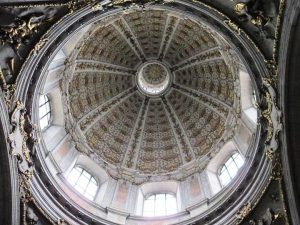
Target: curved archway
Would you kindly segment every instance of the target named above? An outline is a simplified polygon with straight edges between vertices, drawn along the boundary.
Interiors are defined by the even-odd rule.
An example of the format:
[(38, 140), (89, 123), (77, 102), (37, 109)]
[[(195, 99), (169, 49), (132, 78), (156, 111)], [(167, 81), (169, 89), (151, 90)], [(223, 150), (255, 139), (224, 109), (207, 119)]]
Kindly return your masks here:
[[(34, 109), (34, 106), (36, 106), (36, 101), (35, 97), (37, 90), (41, 87), (41, 83), (39, 79), (43, 79), (39, 76), (43, 75), (49, 64), (50, 59), (66, 41), (69, 37), (64, 35), (65, 31), (69, 31), (69, 35), (74, 31), (75, 33), (82, 26), (96, 20), (95, 17), (102, 15), (97, 12), (92, 12), (86, 9), (86, 15), (81, 17), (79, 20), (80, 24), (72, 24), (71, 22), (57, 25), (60, 29), (55, 30), (57, 38), (56, 41), (46, 43), (42, 49), (39, 54), (44, 54), (47, 56), (45, 58), (41, 58), (39, 55), (31, 60), (37, 64), (35, 68), (35, 64), (29, 65), (25, 65), (29, 68), (24, 69), (24, 73), (18, 81), (20, 83), (20, 88), (23, 89), (19, 96), (26, 100), (26, 104), (28, 108)], [(247, 66), (250, 68), (248, 64), (254, 63), (254, 62), (261, 65), (260, 69), (255, 67), (251, 68), (254, 72), (260, 71), (260, 75), (261, 74), (267, 73), (263, 63), (259, 56), (253, 58), (250, 56), (252, 51), (254, 51), (249, 45), (245, 44), (246, 40), (241, 37), (236, 36), (233, 32), (228, 30), (224, 25), (221, 18), (219, 18), (219, 23), (214, 23), (214, 25), (220, 29), (229, 36), (232, 42), (242, 42), (250, 48), (245, 48), (239, 53), (243, 58)], [(218, 220), (222, 213), (226, 212), (219, 209), (227, 209), (229, 202), (234, 201), (239, 197), (236, 193), (232, 193), (228, 198), (222, 196), (220, 203), (213, 206), (216, 220)], [(28, 85), (27, 81), (22, 83), (24, 76), (30, 71), (34, 71), (31, 81), (36, 85), (35, 89), (30, 89), (31, 93), (35, 93), (35, 96), (26, 96), (25, 92), (27, 91)], [(75, 208), (77, 207), (70, 206), (70, 210), (74, 215), (81, 214), (80, 219), (85, 222), (90, 221), (90, 216), (81, 209)], [(250, 167), (250, 166), (257, 167), (258, 163), (261, 159), (259, 154), (263, 154), (256, 151), (257, 155), (256, 157), (251, 159), (248, 166), (245, 170), (245, 174), (242, 174), (244, 178)], [(63, 199), (64, 195), (61, 190), (55, 185), (49, 185), (54, 193), (59, 193), (58, 196), (63, 196), (63, 197), (58, 197), (54, 196), (53, 198), (60, 200), (59, 204), (65, 204)], [(126, 184), (115, 184), (115, 187), (128, 191)], [(43, 162), (43, 149), (38, 149), (40, 150), (39, 154), (39, 159), (44, 166), (45, 162)], [(191, 220), (188, 220), (187, 223), (200, 219), (207, 220), (207, 218), (200, 218), (198, 214), (196, 217)], [(239, 184), (246, 190), (248, 184), (242, 184), (242, 180)], [(269, 162), (265, 162), (259, 165), (265, 168), (268, 163)], [(257, 148), (257, 140), (260, 133), (258, 132), (256, 143), (252, 148)], [(185, 5), (181, 7), (188, 7), (192, 8), (193, 5)], [(259, 84), (261, 77), (257, 77), (258, 84)], [(264, 173), (269, 173), (269, 170), (265, 170)], [(94, 207), (88, 207), (89, 209), (94, 210)], [(234, 219), (233, 212), (231, 214), (233, 221)], [(201, 16), (201, 10), (197, 11)], [(206, 17), (210, 16), (208, 12)], [(36, 119), (34, 114), (32, 118)], [(253, 176), (253, 172), (249, 176)], [(117, 199), (121, 196), (116, 196)], [(101, 218), (96, 218), (101, 221)], [(50, 177), (52, 175), (46, 174)], [(44, 177), (45, 181), (48, 179)], [(52, 178), (51, 182), (54, 182)], [(256, 164), (253, 162), (256, 161)], [(113, 210), (110, 211), (113, 213)], [(196, 216), (196, 209), (195, 214)], [(221, 223), (220, 221), (217, 222)]]

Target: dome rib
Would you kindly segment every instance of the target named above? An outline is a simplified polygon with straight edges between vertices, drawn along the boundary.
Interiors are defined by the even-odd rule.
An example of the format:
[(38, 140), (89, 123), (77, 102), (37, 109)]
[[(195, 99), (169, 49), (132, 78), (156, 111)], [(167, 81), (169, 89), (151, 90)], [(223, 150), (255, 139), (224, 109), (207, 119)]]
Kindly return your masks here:
[(81, 130), (82, 128), (83, 133), (85, 133), (100, 119), (104, 116), (111, 110), (119, 104), (120, 104), (127, 99), (136, 92), (136, 87), (131, 87), (133, 88), (128, 89), (121, 93), (117, 96), (116, 97), (109, 100), (108, 101), (101, 105), (93, 111), (91, 115), (88, 116), (85, 120), (81, 121), (80, 126)]
[(135, 168), (135, 164), (138, 153), (138, 151), (140, 148), (140, 144), (144, 127), (146, 115), (148, 110), (149, 98), (145, 97), (142, 104), (138, 117), (137, 117), (133, 131), (132, 131), (130, 140), (128, 143), (127, 149), (123, 159), (122, 166), (125, 166), (129, 168)]
[(116, 21), (112, 24), (116, 30), (120, 33), (127, 43), (139, 58), (141, 61), (141, 62), (145, 61), (146, 56), (141, 47), (137, 39), (133, 33), (131, 29), (124, 18), (121, 16), (119, 20)]
[(164, 107), (168, 115), (169, 120), (171, 121), (174, 132), (175, 135), (174, 135), (178, 141), (177, 143), (182, 153), (183, 157), (183, 162), (187, 163), (191, 161), (193, 159), (195, 159), (195, 156), (188, 138), (177, 116), (172, 107), (168, 101), (165, 97), (162, 97), (162, 101), (164, 105)]

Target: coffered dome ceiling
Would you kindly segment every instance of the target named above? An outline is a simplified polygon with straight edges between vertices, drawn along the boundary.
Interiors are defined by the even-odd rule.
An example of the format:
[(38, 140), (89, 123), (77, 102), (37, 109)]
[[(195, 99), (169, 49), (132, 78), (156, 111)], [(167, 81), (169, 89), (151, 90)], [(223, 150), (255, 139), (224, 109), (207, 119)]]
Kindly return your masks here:
[(234, 136), (236, 121), (240, 113), (238, 66), (239, 60), (223, 39), (206, 25), (187, 16), (171, 11), (152, 8), (144, 10), (139, 9), (129, 10), (124, 14), (114, 14), (93, 25), (76, 47), (66, 68), (62, 88), (67, 105), (65, 109), (66, 119), (66, 126), (76, 143), (76, 148), (91, 157), (106, 169), (112, 176), (138, 179), (142, 180), (146, 177), (161, 179), (180, 179), (193, 173), (202, 170), (223, 145)]

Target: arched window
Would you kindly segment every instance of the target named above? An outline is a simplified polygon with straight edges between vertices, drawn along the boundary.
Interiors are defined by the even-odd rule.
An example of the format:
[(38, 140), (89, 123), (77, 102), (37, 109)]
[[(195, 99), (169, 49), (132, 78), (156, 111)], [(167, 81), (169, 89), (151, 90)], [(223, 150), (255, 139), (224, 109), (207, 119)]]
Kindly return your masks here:
[(244, 160), (238, 152), (234, 152), (220, 169), (219, 174), (219, 178), (222, 186), (226, 186), (237, 174), (238, 170), (243, 166), (244, 162)]
[(177, 203), (175, 195), (163, 193), (161, 194), (154, 194), (144, 199), (143, 214), (143, 216), (164, 216), (176, 213), (177, 211)]
[(40, 126), (42, 130), (47, 127), (50, 123), (51, 115), (51, 110), (50, 101), (47, 95), (42, 95), (39, 100), (39, 116)]
[(81, 167), (76, 165), (68, 175), (67, 178), (68, 181), (76, 190), (87, 198), (91, 200), (94, 200), (94, 198), (98, 189), (98, 184), (94, 177), (88, 172)]

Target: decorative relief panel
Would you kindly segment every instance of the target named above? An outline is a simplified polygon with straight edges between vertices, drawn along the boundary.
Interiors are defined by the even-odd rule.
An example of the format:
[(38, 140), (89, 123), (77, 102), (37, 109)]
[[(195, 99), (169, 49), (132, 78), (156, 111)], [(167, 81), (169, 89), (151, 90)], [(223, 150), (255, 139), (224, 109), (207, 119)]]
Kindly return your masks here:
[(135, 93), (124, 101), (117, 105), (114, 109), (110, 111), (103, 117), (98, 121), (88, 130), (86, 134), (86, 138), (89, 144), (96, 153), (100, 155), (106, 161), (115, 165), (119, 165), (124, 157), (125, 152), (130, 139), (131, 134), (133, 130), (135, 122), (142, 104), (142, 97)]
[(199, 91), (211, 96), (225, 103), (230, 106), (232, 106), (234, 101), (235, 91), (234, 85), (235, 79), (235, 74), (232, 73), (222, 58), (217, 60), (213, 60), (209, 62), (200, 63), (189, 67), (184, 68), (175, 72), (175, 82), (184, 86), (189, 87), (195, 90), (199, 90)]
[(131, 87), (132, 85), (132, 76), (128, 75), (123, 75), (110, 73), (88, 72), (80, 72), (75, 75), (69, 85), (69, 97), (71, 112), (76, 121), (78, 120), (91, 111), (108, 100)]
[(166, 22), (167, 15), (164, 11), (160, 10), (155, 11), (153, 10), (147, 10), (142, 13), (139, 11), (124, 15), (124, 19), (126, 20), (128, 24), (131, 28), (134, 34), (137, 38), (139, 42), (142, 47), (143, 51), (148, 58), (157, 58), (162, 40)]
[(141, 141), (140, 150), (137, 167), (137, 169), (145, 173), (150, 173), (152, 174), (169, 172), (175, 170), (182, 164), (180, 156), (179, 149), (176, 139), (174, 135), (167, 116), (164, 109), (162, 101), (160, 100), (150, 100), (147, 114), (143, 132), (143, 136)]
[(225, 120), (221, 118), (218, 114), (214, 112), (210, 109), (205, 107), (198, 102), (182, 94), (175, 89), (167, 98), (185, 130), (188, 137), (193, 148), (194, 154), (198, 157), (203, 156), (208, 153), (213, 145), (218, 142), (224, 131)]
[(135, 67), (140, 61), (138, 57), (132, 49), (125, 40), (115, 28), (113, 25), (106, 25), (108, 26), (101, 27), (92, 34), (89, 38), (86, 43), (84, 43), (78, 55), (78, 59), (86, 59), (115, 64), (131, 68)]
[(188, 19), (183, 19), (185, 20), (181, 20), (178, 26), (171, 42), (165, 58), (169, 64), (174, 65), (185, 59), (195, 55), (200, 52), (216, 46), (217, 44), (214, 38), (208, 33), (206, 29), (204, 29), (197, 23)]

